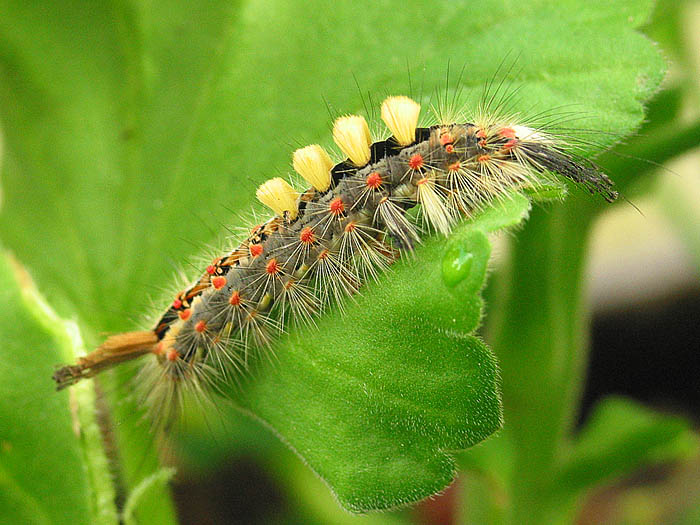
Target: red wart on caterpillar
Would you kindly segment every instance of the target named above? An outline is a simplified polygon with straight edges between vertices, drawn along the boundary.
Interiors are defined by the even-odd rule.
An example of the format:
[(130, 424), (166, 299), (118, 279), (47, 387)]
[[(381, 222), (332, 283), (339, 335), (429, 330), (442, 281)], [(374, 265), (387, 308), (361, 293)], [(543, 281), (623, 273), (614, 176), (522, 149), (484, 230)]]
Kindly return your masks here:
[(280, 177), (269, 180), (258, 188), (256, 197), (276, 214), (271, 219), (252, 228), (249, 236), (233, 250), (213, 260), (194, 285), (178, 294), (152, 330), (115, 335), (75, 364), (58, 369), (53, 377), (59, 390), (122, 362), (152, 353), (137, 381), (145, 400), (159, 407), (182, 385), (193, 386), (195, 391), (245, 367), (252, 349), (265, 346), (289, 323), (309, 323), (332, 302), (341, 305), (364, 281), (378, 277), (402, 251), (411, 251), (420, 238), (418, 225), (407, 217), (407, 210), (419, 205), (423, 224), (447, 236), (456, 222), (514, 191), (538, 187), (559, 174), (612, 201), (617, 197), (611, 181), (592, 164), (576, 157), (566, 143), (542, 129), (525, 126), (513, 118), (481, 117), (472, 122), (444, 123), (418, 128), (420, 105), (406, 96), (388, 97), (381, 106), (381, 116), (392, 136), (373, 143), (364, 117), (354, 115), (341, 117), (334, 123), (333, 138), (346, 158), (336, 164), (321, 146), (314, 144), (293, 152), (293, 168), (312, 186), (301, 193)]

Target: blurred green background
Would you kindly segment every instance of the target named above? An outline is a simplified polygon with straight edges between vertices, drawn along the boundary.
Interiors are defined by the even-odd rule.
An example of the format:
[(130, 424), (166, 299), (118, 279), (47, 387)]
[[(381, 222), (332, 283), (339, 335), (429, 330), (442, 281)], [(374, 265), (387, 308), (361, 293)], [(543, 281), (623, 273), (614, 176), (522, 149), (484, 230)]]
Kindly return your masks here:
[[(535, 1), (526, 5), (496, 0), (488, 2), (334, 4), (325, 2), (0, 2), (0, 240), (3, 250), (0, 300), (3, 370), (0, 391), (0, 510), (8, 523), (170, 523), (625, 523), (700, 523), (700, 461), (698, 457), (700, 305), (700, 2), (561, 2)], [(504, 430), (473, 449), (455, 454), (461, 473), (443, 494), (401, 509), (356, 516), (341, 508), (329, 489), (272, 431), (223, 402), (215, 415), (191, 409), (170, 440), (158, 442), (128, 416), (134, 407), (114, 399), (116, 378), (107, 378), (96, 392), (91, 382), (57, 396), (48, 380), (52, 367), (99, 343), (103, 333), (133, 328), (152, 301), (156, 310), (175, 270), (242, 221), (231, 216), (250, 207), (255, 187), (263, 178), (288, 172), (290, 150), (312, 141), (329, 142), (331, 113), (362, 110), (361, 94), (377, 103), (388, 93), (432, 93), (445, 85), (445, 68), (465, 69), (465, 94), (477, 100), (483, 85), (509, 60), (522, 111), (550, 109), (575, 113), (574, 130), (596, 129), (588, 155), (624, 139), (596, 160), (617, 183), (625, 198), (612, 207), (573, 189), (566, 203), (535, 205), (529, 220), (511, 235), (492, 235), (491, 274), (487, 288), (483, 336), (500, 361), (505, 413)], [(637, 37), (637, 29), (659, 46)], [(335, 313), (326, 322), (343, 323)]]

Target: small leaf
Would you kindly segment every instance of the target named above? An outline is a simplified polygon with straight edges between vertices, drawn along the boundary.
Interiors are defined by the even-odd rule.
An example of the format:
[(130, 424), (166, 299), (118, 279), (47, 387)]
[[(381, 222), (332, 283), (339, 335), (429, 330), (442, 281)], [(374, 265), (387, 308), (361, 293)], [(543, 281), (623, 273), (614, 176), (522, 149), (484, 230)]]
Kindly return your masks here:
[(515, 227), (528, 217), (531, 206), (529, 200), (522, 195), (515, 193), (485, 209), (479, 216), (478, 223), (473, 226), (489, 233), (495, 232), (499, 230), (511, 228)]
[(659, 414), (629, 400), (618, 398), (608, 398), (597, 406), (587, 424), (574, 444), (572, 454), (558, 473), (553, 484), (553, 491), (574, 494), (578, 491), (629, 473), (636, 469), (655, 463), (685, 459), (698, 453), (700, 441), (687, 421), (679, 417)]
[(525, 194), (534, 202), (538, 203), (542, 202), (559, 201), (563, 200), (568, 193), (566, 185), (552, 181), (541, 185), (535, 188), (530, 188), (526, 189)]

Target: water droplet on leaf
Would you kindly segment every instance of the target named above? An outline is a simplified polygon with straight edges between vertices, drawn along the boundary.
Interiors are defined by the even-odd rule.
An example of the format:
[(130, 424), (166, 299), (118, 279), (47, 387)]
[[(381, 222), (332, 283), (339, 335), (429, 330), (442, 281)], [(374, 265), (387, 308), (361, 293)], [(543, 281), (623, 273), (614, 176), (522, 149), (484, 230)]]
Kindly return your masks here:
[(468, 277), (471, 271), (475, 256), (465, 243), (455, 243), (449, 246), (443, 258), (442, 265), (442, 277), (445, 284), (450, 287), (454, 287)]

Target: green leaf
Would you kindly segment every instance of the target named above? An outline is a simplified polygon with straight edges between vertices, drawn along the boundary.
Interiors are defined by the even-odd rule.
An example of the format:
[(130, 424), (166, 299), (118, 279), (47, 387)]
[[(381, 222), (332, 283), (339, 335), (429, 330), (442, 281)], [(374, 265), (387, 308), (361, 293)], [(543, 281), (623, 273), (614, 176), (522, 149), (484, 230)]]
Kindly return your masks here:
[(552, 488), (555, 493), (576, 497), (580, 491), (629, 473), (641, 467), (658, 463), (687, 459), (696, 455), (700, 449), (700, 439), (693, 431), (689, 422), (680, 417), (660, 414), (626, 399), (609, 397), (597, 406), (583, 430), (574, 443), (570, 456), (556, 475)]
[(56, 362), (74, 357), (68, 332), (70, 325), (56, 317), (36, 294), (27, 276), (0, 250), (0, 304), (6, 305), (0, 318), (0, 338), (3, 342), (0, 355), (4, 364), (0, 369), (0, 513), (7, 523), (117, 523), (117, 513), (114, 503), (114, 490), (93, 411), (94, 395), (90, 384), (70, 392), (73, 415), (69, 406), (69, 392), (57, 394), (47, 380)]
[[(600, 129), (588, 151), (597, 151), (631, 130), (642, 118), (641, 102), (656, 88), (665, 68), (651, 45), (632, 29), (645, 21), (649, 2), (630, 0), (615, 3), (550, 0), (505, 4), (498, 0), (473, 3), (375, 2), (370, 4), (297, 1), (122, 2), (100, 3), (85, 0), (69, 3), (17, 3), (3, 6), (0, 22), (0, 110), (6, 153), (1, 173), (4, 201), (0, 222), (1, 238), (31, 270), (48, 301), (65, 317), (77, 316), (88, 343), (98, 344), (101, 332), (129, 329), (154, 290), (169, 286), (172, 262), (183, 265), (187, 255), (241, 220), (231, 221), (223, 206), (246, 212), (257, 183), (289, 165), (290, 142), (328, 141), (328, 120), (322, 100), (341, 111), (355, 111), (362, 106), (353, 82), (354, 73), (363, 89), (377, 96), (410, 91), (405, 64), (413, 71), (413, 91), (428, 95), (442, 87), (446, 63), (466, 68), (462, 81), (466, 100), (476, 100), (514, 49), (518, 53), (510, 88), (520, 93), (510, 109), (528, 114), (572, 106), (585, 117), (566, 124), (573, 130)], [(424, 371), (426, 384), (447, 378), (448, 364), (473, 367), (480, 355), (486, 379), (494, 366), (481, 342), (463, 336), (477, 324), (480, 302), (469, 299), (480, 280), (467, 278), (448, 290), (434, 256), (448, 252), (443, 240), (434, 240), (384, 282), (384, 289), (417, 294), (432, 310), (404, 298), (381, 316), (393, 329), (380, 333), (372, 327), (380, 315), (330, 313), (319, 320), (324, 334), (280, 343), (280, 359), (293, 370), (307, 368), (313, 358), (323, 365), (309, 381), (317, 390), (325, 383), (321, 371), (356, 348), (370, 350), (368, 341), (384, 345), (381, 361)], [(468, 444), (487, 434), (487, 424), (470, 434), (465, 418), (484, 414), (464, 414), (458, 419), (427, 413), (404, 422), (398, 407), (379, 404), (377, 419), (388, 423), (374, 435), (362, 434), (367, 443), (397, 434), (396, 444), (403, 440), (407, 464), (423, 464), (412, 492), (410, 477), (392, 494), (378, 483), (350, 493), (352, 458), (347, 454), (335, 458), (310, 450), (313, 467), (329, 479), (335, 475), (346, 503), (357, 508), (387, 506), (419, 497), (450, 480), (452, 464), (440, 450)], [(250, 406), (264, 419), (282, 418), (280, 393), (271, 386), (294, 386), (288, 400), (296, 399), (306, 378), (260, 373), (246, 394)], [(129, 487), (138, 485), (137, 463), (147, 455), (146, 439), (127, 438), (134, 426), (125, 424), (116, 430)], [(397, 371), (376, 382), (375, 388), (414, 399)], [(341, 399), (317, 391), (313, 402), (326, 407), (326, 423), (336, 424), (333, 411), (345, 408)], [(369, 381), (377, 357), (346, 363), (359, 379)], [(410, 336), (443, 343), (456, 352), (427, 355)], [(418, 446), (411, 422), (446, 432), (429, 436), (432, 447)], [(286, 440), (295, 443), (317, 427), (297, 428), (275, 421)], [(483, 255), (484, 237), (470, 229), (456, 237)], [(444, 384), (443, 396), (468, 386), (458, 380)], [(362, 430), (362, 413), (341, 428)], [(346, 342), (331, 358), (328, 340)], [(395, 464), (403, 456), (385, 448), (385, 456)], [(455, 402), (454, 411), (473, 394), (468, 389)], [(395, 362), (412, 349), (413, 360)], [(463, 245), (454, 246), (456, 260), (463, 255)], [(464, 270), (471, 263), (451, 261)]]
[[(640, 101), (656, 88), (664, 67), (647, 41), (628, 29), (646, 19), (636, 0), (617, 2), (538, 1), (504, 7), (496, 0), (469, 5), (434, 4), (427, 22), (424, 2), (365, 6), (347, 2), (328, 8), (324, 2), (161, 3), (156, 11), (147, 4), (17, 4), (5, 10), (0, 25), (2, 38), (0, 95), (7, 159), (2, 173), (5, 201), (0, 230), (5, 240), (34, 271), (43, 291), (66, 312), (78, 311), (89, 326), (101, 330), (127, 329), (131, 313), (142, 308), (139, 290), (145, 285), (167, 285), (171, 259), (179, 263), (195, 250), (191, 244), (209, 242), (230, 219), (223, 206), (246, 212), (258, 182), (289, 164), (290, 148), (284, 143), (328, 139), (328, 119), (322, 99), (345, 112), (361, 108), (351, 71), (365, 90), (377, 94), (409, 91), (406, 61), (415, 72), (425, 65), (429, 72), (412, 80), (427, 96), (443, 84), (448, 57), (454, 68), (467, 67), (462, 83), (467, 101), (475, 102), (513, 48), (519, 52), (508, 89), (519, 89), (513, 108), (527, 113), (567, 107), (587, 118), (575, 118), (567, 127), (605, 131), (593, 138), (603, 147), (628, 131), (643, 117)], [(404, 27), (411, 27), (412, 39), (405, 39)], [(390, 20), (394, 31), (379, 31)]]
[(342, 505), (356, 512), (389, 508), (426, 497), (445, 488), (455, 476), (455, 462), (449, 451), (467, 448), (491, 435), (501, 424), (495, 360), (484, 344), (470, 333), (478, 326), (483, 302), (478, 294), (483, 285), (490, 252), (486, 231), (518, 224), (529, 211), (529, 201), (518, 195), (485, 212), (481, 217), (457, 230), (447, 242), (437, 236), (429, 239), (416, 252), (415, 258), (408, 257), (394, 265), (389, 275), (363, 288), (362, 294), (342, 312), (322, 316), (317, 329), (295, 330), (275, 347), (276, 363), (268, 371), (257, 370), (238, 401), (272, 428), (329, 484)]
[(565, 184), (553, 182), (550, 182), (538, 187), (526, 189), (525, 193), (533, 202), (537, 203), (555, 201), (561, 201), (567, 196), (567, 188)]

